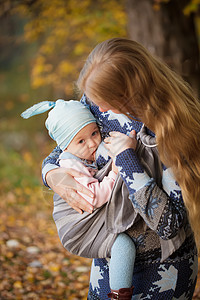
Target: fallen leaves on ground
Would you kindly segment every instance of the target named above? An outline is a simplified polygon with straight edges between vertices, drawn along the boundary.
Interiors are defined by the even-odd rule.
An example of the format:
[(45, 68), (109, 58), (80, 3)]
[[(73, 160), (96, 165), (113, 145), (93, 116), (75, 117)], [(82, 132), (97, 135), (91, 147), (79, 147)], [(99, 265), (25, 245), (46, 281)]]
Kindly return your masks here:
[[(0, 266), (0, 300), (8, 299), (17, 300), (26, 299), (36, 300), (57, 299), (67, 300), (86, 299), (87, 297), (91, 260), (71, 255), (64, 249), (59, 240), (55, 225), (51, 217), (53, 208), (50, 204), (52, 193), (47, 200), (41, 188), (25, 195), (16, 191), (10, 192), (6, 195), (0, 197), (0, 208), (1, 212), (0, 225)], [(24, 202), (27, 198), (27, 203)]]
[[(53, 208), (52, 203), (52, 198), (53, 194), (44, 189), (38, 187), (32, 190), (27, 188), (23, 189), (18, 188), (4, 195), (0, 195), (0, 209), (1, 213), (0, 224), (0, 280), (0, 300), (29, 300), (62, 300), (66, 299), (69, 300), (87, 299), (91, 261), (90, 259), (81, 258), (70, 254), (64, 249), (60, 242), (55, 225), (51, 216)], [(200, 299), (200, 273), (193, 299)]]

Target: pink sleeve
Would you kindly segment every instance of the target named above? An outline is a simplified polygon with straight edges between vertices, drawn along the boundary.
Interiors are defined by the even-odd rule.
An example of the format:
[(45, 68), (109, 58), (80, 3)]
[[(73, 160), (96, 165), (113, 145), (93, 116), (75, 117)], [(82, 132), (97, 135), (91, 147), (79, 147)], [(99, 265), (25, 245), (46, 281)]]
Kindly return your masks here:
[(88, 196), (82, 193), (78, 192), (81, 196), (95, 207), (100, 207), (109, 200), (114, 183), (117, 175), (112, 171), (109, 172), (108, 176), (105, 176), (101, 182), (100, 182), (90, 174), (89, 170), (80, 162), (74, 159), (61, 159), (59, 163), (61, 167), (69, 168), (73, 168), (73, 169), (85, 174), (85, 176), (79, 177), (75, 177), (75, 180), (92, 191), (95, 196), (93, 200)]

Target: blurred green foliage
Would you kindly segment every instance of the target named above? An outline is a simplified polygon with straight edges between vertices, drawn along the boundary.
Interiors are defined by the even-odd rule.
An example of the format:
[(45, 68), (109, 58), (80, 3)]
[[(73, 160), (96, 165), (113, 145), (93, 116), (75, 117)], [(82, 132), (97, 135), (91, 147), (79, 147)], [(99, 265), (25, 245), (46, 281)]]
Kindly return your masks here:
[[(24, 121), (19, 114), (28, 107), (37, 102), (44, 100), (55, 100), (59, 98), (68, 99), (77, 98), (74, 85), (84, 61), (91, 50), (97, 43), (114, 36), (127, 37), (127, 24), (126, 1), (120, 0), (84, 0), (80, 1), (76, 0), (4, 0), (0, 5), (0, 85), (0, 137), (1, 141), (0, 154), (1, 169), (0, 174), (0, 182), (8, 189), (14, 186), (25, 185), (30, 186), (40, 184), (40, 165), (42, 160), (49, 152), (55, 144), (48, 136), (44, 124), (47, 113)], [(196, 24), (199, 25), (199, 11), (200, 0), (188, 0), (183, 13), (187, 16), (193, 13), (197, 14)], [(173, 0), (152, 0), (152, 6), (153, 10), (159, 10), (161, 6)], [(23, 156), (29, 152), (31, 164), (27, 163)]]
[(95, 44), (107, 38), (114, 36), (126, 36), (126, 17), (123, 1), (110, 0), (112, 1), (99, 0), (95, 2), (91, 0), (75, 1), (54, 0), (16, 1), (6, 0), (0, 4), (0, 50), (0, 137), (1, 141), (0, 152), (0, 180), (3, 193), (12, 190), (28, 187), (32, 188), (41, 186), (41, 164), (43, 159), (53, 148), (56, 144), (49, 138), (44, 123), (48, 113), (24, 121), (20, 116), (21, 112), (33, 104), (42, 100), (71, 99), (76, 97), (74, 90), (74, 83), (86, 57)]

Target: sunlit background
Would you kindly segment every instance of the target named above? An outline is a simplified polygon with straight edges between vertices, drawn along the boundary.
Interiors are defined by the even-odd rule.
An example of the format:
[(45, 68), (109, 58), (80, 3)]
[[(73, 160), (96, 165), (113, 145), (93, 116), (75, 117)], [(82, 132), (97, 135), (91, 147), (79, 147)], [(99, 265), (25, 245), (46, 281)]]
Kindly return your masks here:
[[(36, 116), (28, 120), (23, 120), (19, 114), (28, 107), (35, 103), (43, 100), (72, 99), (78, 99), (78, 94), (75, 87), (75, 82), (87, 56), (96, 44), (106, 39), (114, 37), (127, 37), (139, 41), (154, 54), (159, 56), (190, 83), (194, 89), (195, 93), (200, 94), (200, 69), (199, 65), (200, 33), (200, 0), (81, 0), (0, 0), (0, 7), (0, 190), (0, 299), (87, 299), (87, 292), (91, 260), (83, 259), (70, 255), (63, 248), (58, 238), (55, 226), (52, 219), (52, 192), (42, 185), (41, 174), (41, 162), (51, 151), (56, 144), (48, 137), (44, 124), (47, 114)], [(200, 299), (198, 283), (194, 299)]]

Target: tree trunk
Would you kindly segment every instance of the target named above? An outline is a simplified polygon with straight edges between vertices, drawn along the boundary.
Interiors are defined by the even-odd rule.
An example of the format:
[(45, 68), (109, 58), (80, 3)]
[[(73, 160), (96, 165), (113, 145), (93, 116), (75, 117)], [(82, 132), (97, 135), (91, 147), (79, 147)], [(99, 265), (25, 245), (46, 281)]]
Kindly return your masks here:
[(194, 15), (190, 15), (189, 17), (184, 16), (183, 9), (189, 1), (185, 0), (172, 0), (167, 3), (162, 3), (160, 10), (155, 11), (151, 0), (126, 0), (126, 6), (128, 18), (128, 33), (130, 38), (139, 42), (147, 48), (152, 53), (158, 56), (162, 59), (172, 68), (187, 80), (192, 86), (195, 91), (200, 95), (200, 63), (199, 65), (200, 60), (197, 36), (195, 30), (194, 19)]

